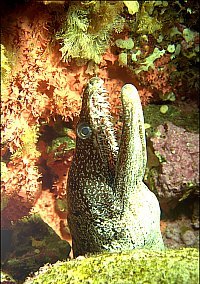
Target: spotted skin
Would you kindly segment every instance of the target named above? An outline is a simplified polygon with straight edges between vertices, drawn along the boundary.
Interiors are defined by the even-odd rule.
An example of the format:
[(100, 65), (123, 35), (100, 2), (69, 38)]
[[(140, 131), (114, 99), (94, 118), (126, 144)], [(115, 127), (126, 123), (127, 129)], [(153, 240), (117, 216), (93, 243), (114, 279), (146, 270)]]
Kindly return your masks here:
[(70, 169), (68, 179), (68, 194), (67, 198), (68, 206), (68, 222), (72, 238), (72, 243), (73, 253), (75, 257), (89, 253), (93, 253), (105, 251), (113, 252), (145, 247), (151, 249), (164, 249), (163, 242), (160, 230), (160, 211), (159, 204), (156, 197), (146, 186), (143, 182), (143, 178), (146, 164), (146, 147), (143, 114), (139, 96), (135, 87), (129, 83), (122, 88), (121, 97), (123, 106), (124, 120), (121, 141), (119, 147), (114, 134), (107, 93), (100, 78), (94, 76), (89, 82), (84, 92), (83, 97), (82, 108), (79, 121), (77, 128), (77, 137), (75, 154)]

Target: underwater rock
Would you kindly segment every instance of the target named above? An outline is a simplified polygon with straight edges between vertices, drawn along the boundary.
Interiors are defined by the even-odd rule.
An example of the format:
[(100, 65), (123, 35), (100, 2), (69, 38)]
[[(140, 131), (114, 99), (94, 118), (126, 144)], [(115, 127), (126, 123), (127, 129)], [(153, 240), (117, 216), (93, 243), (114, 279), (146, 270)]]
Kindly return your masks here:
[(10, 251), (2, 265), (2, 270), (12, 276), (16, 280), (24, 280), (29, 274), (34, 272), (38, 270), (41, 266), (47, 263), (54, 263), (59, 260), (67, 259), (70, 251), (70, 245), (65, 241), (60, 239), (60, 237), (38, 216), (33, 215), (33, 216), (25, 218), (20, 221), (13, 226), (12, 243)]
[(168, 209), (176, 207), (179, 202), (185, 199), (189, 196), (198, 194), (199, 178), (199, 134), (190, 132), (183, 128), (177, 126), (170, 122), (167, 122), (157, 127), (156, 134), (155, 136), (150, 138), (150, 143), (152, 143), (152, 148), (154, 153), (157, 158), (157, 165), (151, 168), (148, 175), (148, 185), (158, 196), (162, 209)]
[(192, 246), (194, 245), (196, 241), (196, 237), (193, 231), (192, 230), (188, 230), (184, 232), (181, 237), (183, 241), (186, 245), (188, 248), (188, 246)]
[(193, 226), (192, 222), (189, 217), (183, 215), (173, 220), (166, 220), (165, 222), (165, 226), (166, 226), (162, 233), (163, 238), (165, 246), (168, 248), (173, 249), (177, 249), (185, 247), (192, 247), (199, 248), (199, 230), (193, 228)]
[[(177, 222), (173, 222), (175, 223), (172, 223), (167, 226), (166, 233), (166, 238), (171, 240), (177, 243), (181, 242), (180, 241), (180, 230), (178, 225)], [(175, 246), (173, 248), (177, 247), (176, 248), (179, 246)]]
[(198, 229), (199, 229), (200, 225), (199, 227), (199, 200), (197, 200), (199, 199), (195, 200), (193, 205), (192, 220), (192, 224), (193, 228)]
[(78, 260), (78, 259), (66, 262), (60, 262), (60, 261), (53, 265), (46, 265), (37, 272), (34, 277), (26, 280), (23, 284), (49, 284), (60, 283), (71, 284), (84, 283), (97, 284), (104, 283), (115, 284), (146, 283), (153, 284), (157, 283), (184, 284), (193, 284), (198, 283), (199, 278), (198, 259), (198, 249), (184, 248), (186, 249), (159, 251), (150, 251), (141, 249), (128, 252), (111, 254), (111, 253), (102, 254)]

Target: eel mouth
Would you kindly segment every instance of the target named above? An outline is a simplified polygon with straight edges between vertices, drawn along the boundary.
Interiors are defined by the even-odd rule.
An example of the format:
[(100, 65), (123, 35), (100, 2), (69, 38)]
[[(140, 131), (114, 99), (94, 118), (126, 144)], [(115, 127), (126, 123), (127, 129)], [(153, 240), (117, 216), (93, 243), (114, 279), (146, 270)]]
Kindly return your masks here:
[(84, 93), (83, 104), (86, 98), (86, 105), (87, 103), (86, 112), (88, 113), (89, 121), (88, 121), (94, 135), (96, 141), (93, 141), (96, 145), (100, 155), (103, 164), (107, 164), (109, 170), (114, 176), (115, 169), (118, 153), (118, 143), (115, 135), (113, 122), (112, 121), (112, 117), (110, 111), (109, 96), (107, 91), (104, 86), (104, 81), (98, 77), (94, 77), (90, 79)]

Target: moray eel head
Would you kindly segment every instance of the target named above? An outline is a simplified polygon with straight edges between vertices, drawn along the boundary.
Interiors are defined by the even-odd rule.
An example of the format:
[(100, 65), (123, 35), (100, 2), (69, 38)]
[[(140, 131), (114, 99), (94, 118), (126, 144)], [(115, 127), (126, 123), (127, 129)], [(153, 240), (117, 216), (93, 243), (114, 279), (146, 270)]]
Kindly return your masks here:
[(108, 94), (106, 90), (103, 85), (104, 81), (97, 77), (92, 77), (87, 85), (83, 95), (82, 109), (80, 114), (80, 118), (77, 127), (77, 150), (86, 149), (90, 149), (91, 152), (96, 152), (98, 156), (99, 161), (106, 169), (110, 175), (114, 175), (115, 166), (117, 158), (118, 150), (118, 145), (117, 141), (115, 137), (113, 125), (112, 120), (110, 113), (110, 107), (108, 99)]
[(82, 108), (79, 121), (77, 125), (77, 136), (75, 154), (70, 169), (68, 177), (68, 189), (67, 193), (68, 211), (68, 222), (72, 238), (72, 244), (74, 256), (83, 255), (86, 253), (94, 252), (127, 250), (144, 247), (153, 248), (163, 248), (163, 243), (160, 231), (160, 210), (157, 198), (146, 186), (143, 182), (144, 173), (146, 164), (146, 145), (143, 114), (141, 103), (137, 90), (134, 86), (127, 84), (122, 88), (121, 95), (123, 110), (123, 127), (119, 150), (118, 146), (114, 133), (114, 129), (110, 112), (110, 106), (108, 100), (108, 94), (103, 85), (104, 81), (99, 78), (95, 77), (90, 79), (83, 94), (83, 99)]

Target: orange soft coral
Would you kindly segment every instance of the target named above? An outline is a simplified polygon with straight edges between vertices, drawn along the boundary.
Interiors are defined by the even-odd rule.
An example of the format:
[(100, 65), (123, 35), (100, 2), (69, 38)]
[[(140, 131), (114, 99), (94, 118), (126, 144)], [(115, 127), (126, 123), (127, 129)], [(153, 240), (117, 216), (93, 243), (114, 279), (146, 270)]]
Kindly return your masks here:
[(11, 161), (7, 163), (6, 168), (4, 168), (4, 173), (2, 177), (1, 184), (2, 192), (6, 194), (8, 196), (13, 196), (17, 194), (19, 197), (24, 199), (24, 201), (31, 202), (34, 200), (37, 193), (40, 189), (41, 187), (41, 183), (39, 180), (40, 175), (36, 166), (35, 165), (35, 160), (31, 161), (30, 159), (23, 157), (24, 158), (19, 157), (21, 158), (16, 158)]

